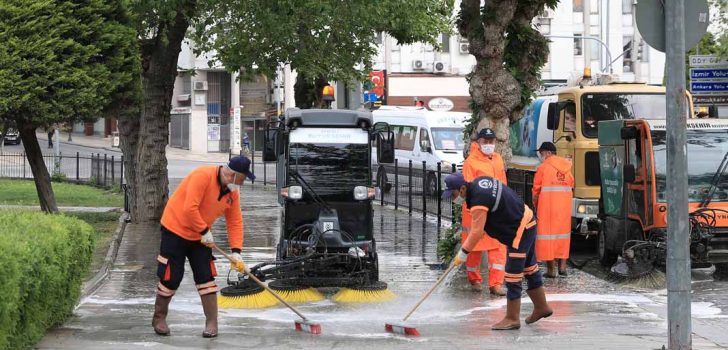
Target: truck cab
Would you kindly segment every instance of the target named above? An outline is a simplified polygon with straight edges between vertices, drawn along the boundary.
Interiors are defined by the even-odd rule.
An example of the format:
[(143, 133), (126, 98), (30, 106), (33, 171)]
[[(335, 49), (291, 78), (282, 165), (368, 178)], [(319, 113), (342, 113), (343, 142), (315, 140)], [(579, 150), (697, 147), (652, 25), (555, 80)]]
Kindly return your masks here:
[[(667, 232), (667, 187), (666, 120), (617, 120), (600, 122), (598, 136), (601, 185), (600, 215), (603, 219), (598, 240), (600, 262), (606, 266), (612, 265), (620, 254), (632, 270), (645, 271), (649, 266), (664, 264)], [(691, 228), (689, 234), (691, 261), (693, 265), (714, 264), (718, 270), (725, 270), (728, 265), (728, 172), (728, 122), (721, 120), (692, 119), (687, 122), (687, 155), (688, 197)]]
[[(536, 154), (537, 143), (532, 140), (553, 142), (557, 148), (557, 154), (572, 160), (575, 183), (572, 207), (572, 233), (584, 235), (595, 235), (601, 226), (598, 217), (601, 180), (599, 170), (598, 133), (600, 122), (612, 120), (665, 120), (666, 100), (664, 87), (647, 85), (640, 83), (612, 83), (596, 85), (582, 83), (578, 86), (554, 88), (535, 100), (525, 112), (534, 111), (524, 117), (538, 122), (531, 122), (532, 135), (527, 138), (533, 145), (525, 148), (517, 138), (516, 147), (527, 149), (525, 154), (514, 158), (509, 167), (509, 185), (518, 186), (522, 183), (524, 199), (530, 199), (530, 182), (539, 164)], [(523, 123), (515, 123), (510, 130), (514, 134), (514, 126), (523, 128)], [(540, 103), (538, 117), (535, 113), (537, 103)], [(689, 112), (692, 117), (692, 103), (688, 103)]]

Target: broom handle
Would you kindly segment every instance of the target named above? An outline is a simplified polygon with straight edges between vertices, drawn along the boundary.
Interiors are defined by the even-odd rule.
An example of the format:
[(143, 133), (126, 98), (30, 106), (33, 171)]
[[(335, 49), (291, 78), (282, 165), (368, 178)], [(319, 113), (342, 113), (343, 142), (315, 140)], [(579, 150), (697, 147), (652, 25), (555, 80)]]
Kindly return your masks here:
[[(263, 288), (272, 294), (279, 301), (286, 306), (305, 321), (309, 320), (304, 316), (304, 315), (291, 305), (287, 302), (274, 291), (269, 287), (261, 281), (249, 271), (246, 267), (244, 272), (256, 283)], [(216, 245), (213, 245), (214, 249), (216, 250), (231, 262), (234, 260), (225, 252)]]
[(429, 290), (418, 302), (411, 310), (403, 319), (403, 322), (407, 320), (418, 308), (434, 291), (444, 280), (447, 275), (452, 271), (456, 264), (451, 263), (447, 270), (443, 274), (437, 281)]

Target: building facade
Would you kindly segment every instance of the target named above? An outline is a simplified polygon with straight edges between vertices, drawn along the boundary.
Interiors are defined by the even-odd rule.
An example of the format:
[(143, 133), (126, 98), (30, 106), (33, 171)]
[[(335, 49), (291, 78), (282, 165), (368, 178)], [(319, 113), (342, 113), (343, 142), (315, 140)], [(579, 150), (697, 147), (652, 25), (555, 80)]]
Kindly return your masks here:
[[(640, 38), (634, 18), (636, 0), (609, 1), (605, 0), (566, 0), (560, 2), (556, 9), (543, 11), (533, 22), (551, 40), (548, 60), (542, 71), (543, 85), (562, 84), (578, 79), (586, 66), (590, 67), (593, 74), (600, 72), (615, 74), (621, 81), (661, 84), (663, 80), (665, 58), (664, 54), (651, 48)], [(458, 35), (439, 35), (442, 48), (439, 52), (427, 44), (397, 45), (394, 39), (385, 34), (378, 37), (379, 50), (373, 68), (387, 71), (387, 104), (413, 106), (418, 101), (424, 101), (425, 105), (434, 98), (443, 97), (453, 101), (453, 111), (469, 111), (469, 88), (466, 77), (474, 68), (475, 60), (468, 52), (468, 41)], [(460, 1), (456, 1), (455, 12), (459, 11)]]

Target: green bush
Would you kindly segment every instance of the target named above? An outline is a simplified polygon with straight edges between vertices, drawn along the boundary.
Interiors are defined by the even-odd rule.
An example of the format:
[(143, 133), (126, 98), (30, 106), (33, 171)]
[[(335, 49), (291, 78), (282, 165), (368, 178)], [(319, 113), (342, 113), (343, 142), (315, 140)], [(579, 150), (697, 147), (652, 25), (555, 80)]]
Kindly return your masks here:
[(455, 204), (454, 216), (452, 220), (452, 224), (450, 228), (446, 229), (437, 246), (437, 254), (446, 265), (454, 258), (456, 246), (460, 243), (461, 237), (460, 233), (461, 229), (461, 206)]
[(61, 215), (49, 215), (37, 212), (10, 210), (0, 210), (0, 228), (2, 235), (0, 242), (0, 311), (0, 349), (21, 349), (30, 348), (43, 337), (47, 329), (60, 324), (70, 315), (79, 297), (82, 280), (89, 265), (93, 249), (93, 228), (81, 220)]

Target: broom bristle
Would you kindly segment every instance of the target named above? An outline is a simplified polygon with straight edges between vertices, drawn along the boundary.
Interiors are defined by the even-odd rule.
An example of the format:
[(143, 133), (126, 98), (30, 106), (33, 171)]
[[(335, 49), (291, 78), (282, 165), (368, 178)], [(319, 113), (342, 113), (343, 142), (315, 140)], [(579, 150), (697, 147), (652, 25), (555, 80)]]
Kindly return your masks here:
[(263, 291), (253, 294), (241, 296), (232, 296), (218, 295), (218, 305), (220, 308), (235, 309), (250, 309), (265, 308), (277, 305), (279, 302), (269, 291)]
[(662, 272), (656, 269), (650, 272), (643, 276), (636, 278), (626, 278), (621, 281), (620, 280), (620, 284), (643, 289), (660, 289), (665, 288), (666, 282), (666, 275)]
[(335, 294), (332, 299), (336, 302), (349, 303), (361, 303), (382, 302), (391, 300), (396, 298), (396, 295), (388, 289), (378, 290), (364, 290), (345, 288), (343, 288)]
[(324, 295), (317, 290), (313, 288), (308, 288), (300, 290), (288, 290), (276, 291), (277, 294), (283, 298), (286, 302), (293, 303), (300, 303), (315, 302), (320, 301), (325, 299)]

